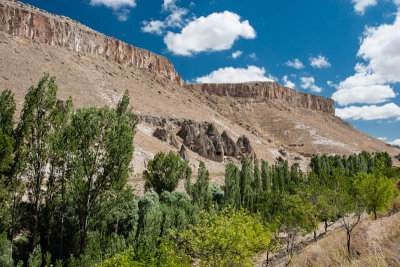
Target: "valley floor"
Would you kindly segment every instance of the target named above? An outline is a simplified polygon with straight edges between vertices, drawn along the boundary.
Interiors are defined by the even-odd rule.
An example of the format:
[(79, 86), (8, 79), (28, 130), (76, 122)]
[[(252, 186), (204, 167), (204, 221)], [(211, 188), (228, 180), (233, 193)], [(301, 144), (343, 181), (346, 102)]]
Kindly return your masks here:
[[(400, 213), (398, 209), (395, 209), (396, 213), (380, 218), (375, 221), (371, 216), (365, 215), (363, 219), (353, 232), (351, 245), (352, 251), (352, 256), (348, 256), (346, 245), (346, 233), (338, 221), (329, 226), (328, 233), (324, 233), (322, 224), (318, 233), (318, 242), (314, 241), (312, 233), (298, 239), (295, 248), (295, 255), (292, 259), (289, 265), (298, 267), (305, 266), (390, 266), (400, 266)], [(266, 253), (258, 256), (256, 260), (256, 266), (285, 266), (288, 260), (286, 252), (281, 252), (275, 255), (270, 256), (269, 265), (266, 264)], [(399, 199), (398, 199), (395, 206), (399, 206)]]

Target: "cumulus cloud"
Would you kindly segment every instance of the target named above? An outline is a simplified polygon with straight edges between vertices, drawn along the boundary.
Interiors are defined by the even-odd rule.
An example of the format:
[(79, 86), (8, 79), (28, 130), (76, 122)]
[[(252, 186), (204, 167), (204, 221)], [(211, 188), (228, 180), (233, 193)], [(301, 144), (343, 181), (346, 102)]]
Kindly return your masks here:
[(242, 51), (236, 51), (232, 53), (232, 58), (236, 59), (236, 58), (240, 57), (243, 53)]
[(183, 8), (177, 8), (173, 10), (172, 10), (170, 15), (167, 16), (166, 19), (162, 21), (160, 20), (143, 21), (143, 25), (141, 29), (144, 32), (160, 35), (162, 34), (167, 27), (176, 28), (182, 28), (185, 22), (184, 17), (188, 12), (188, 10)]
[(143, 21), (143, 27), (140, 29), (144, 32), (151, 33), (155, 34), (160, 35), (162, 34), (164, 29), (166, 26), (165, 22), (163, 21), (157, 20), (154, 20), (150, 21)]
[(125, 21), (128, 19), (130, 11), (127, 7), (132, 7), (130, 8), (136, 7), (136, 1), (134, 0), (90, 0), (90, 5), (94, 6), (98, 6), (103, 5), (114, 10), (114, 13), (120, 21)]
[(300, 78), (301, 84), (301, 88), (312, 91), (313, 92), (320, 93), (322, 90), (322, 88), (316, 85), (315, 86), (315, 81), (314, 77), (302, 77)]
[(257, 59), (257, 54), (253, 52), (254, 53), (249, 54), (248, 57), (255, 60)]
[(290, 88), (294, 89), (295, 87), (295, 83), (289, 80), (287, 75), (284, 75), (282, 79), (284, 83), (284, 86)]
[(322, 68), (327, 68), (331, 67), (331, 65), (327, 59), (327, 58), (321, 55), (317, 57), (310, 57), (310, 63), (312, 67), (321, 69)]
[(246, 68), (238, 68), (230, 67), (220, 68), (203, 77), (196, 78), (196, 83), (240, 83), (254, 81), (275, 81), (274, 77), (270, 75), (266, 77), (266, 72), (265, 68), (260, 68), (256, 66), (249, 66)]
[(176, 7), (176, 0), (164, 0), (162, 8), (164, 9), (162, 10), (169, 10), (175, 7)]
[(366, 9), (369, 7), (371, 7), (377, 5), (377, 0), (352, 0), (352, 2), (354, 5), (354, 9), (357, 14), (362, 15), (364, 14)]
[(254, 39), (256, 36), (256, 32), (250, 24), (248, 20), (242, 21), (241, 20), (240, 16), (232, 12), (227, 11), (220, 13), (213, 13), (206, 17), (203, 16), (194, 20), (189, 22), (182, 30), (181, 33), (168, 32), (164, 39), (164, 41), (167, 46), (168, 50), (178, 55), (190, 56), (196, 53), (207, 51), (218, 51), (230, 49), (233, 45), (235, 41), (241, 37), (247, 39)]
[(400, 119), (400, 107), (393, 103), (389, 103), (382, 106), (372, 105), (360, 106), (362, 107), (356, 106), (352, 106), (344, 108), (336, 108), (336, 115), (343, 119), (362, 120), (369, 120), (388, 119), (393, 118)]
[(400, 139), (396, 139), (396, 140), (389, 142), (388, 143), (392, 145), (400, 146)]
[(302, 62), (299, 59), (295, 58), (297, 59), (290, 60), (285, 63), (288, 66), (296, 69), (300, 69), (304, 68), (304, 66)]
[(111, 8), (115, 10), (119, 9), (123, 7), (135, 7), (136, 5), (136, 4), (135, 0), (90, 0), (90, 4), (94, 6), (103, 5), (109, 8)]
[(331, 97), (341, 105), (345, 105), (355, 103), (375, 104), (387, 101), (391, 98), (397, 97), (391, 85), (400, 81), (400, 14), (399, 12), (393, 24), (384, 24), (377, 27), (367, 27), (364, 33), (359, 50), (357, 55), (367, 63), (358, 63), (355, 67), (355, 74), (347, 78), (338, 85), (338, 89)]

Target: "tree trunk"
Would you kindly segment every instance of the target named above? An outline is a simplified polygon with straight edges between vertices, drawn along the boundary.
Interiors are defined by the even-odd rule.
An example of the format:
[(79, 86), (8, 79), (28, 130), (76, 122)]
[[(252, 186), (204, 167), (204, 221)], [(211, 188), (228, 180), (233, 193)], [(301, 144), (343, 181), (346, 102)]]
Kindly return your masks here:
[(325, 225), (325, 233), (327, 233), (328, 228), (328, 224), (327, 220), (324, 221)]
[(374, 220), (377, 220), (377, 212), (375, 208), (374, 211)]
[(317, 239), (317, 235), (315, 227), (313, 232), (314, 234), (314, 240), (316, 243)]
[(32, 253), (35, 249), (37, 244), (38, 232), (38, 219), (39, 207), (39, 203), (37, 199), (36, 197), (33, 217), (34, 221), (33, 229), (32, 240), (32, 246), (31, 251)]
[(266, 265), (267, 267), (269, 264), (269, 251), (267, 251)]
[(350, 252), (351, 252), (350, 248), (351, 240), (351, 234), (348, 230), (347, 232), (347, 248), (349, 256), (350, 256)]
[(118, 218), (116, 222), (115, 235), (118, 235), (119, 219)]

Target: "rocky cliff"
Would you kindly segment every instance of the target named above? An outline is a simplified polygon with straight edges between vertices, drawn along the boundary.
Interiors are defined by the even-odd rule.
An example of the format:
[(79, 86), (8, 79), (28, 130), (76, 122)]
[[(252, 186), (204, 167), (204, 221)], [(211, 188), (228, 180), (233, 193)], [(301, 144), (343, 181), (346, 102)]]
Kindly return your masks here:
[(25, 37), (42, 43), (46, 43), (50, 45), (63, 47), (76, 52), (83, 52), (100, 56), (119, 63), (146, 69), (182, 85), (184, 84), (183, 80), (175, 70), (173, 64), (166, 58), (140, 48), (134, 47), (121, 41), (106, 36), (66, 17), (53, 15), (34, 7), (11, 0), (0, 0), (0, 31), (6, 32), (11, 35)]
[(298, 107), (307, 109), (320, 111), (334, 115), (335, 111), (334, 101), (332, 99), (297, 91), (283, 86), (277, 83), (271, 82), (253, 82), (249, 83), (227, 84), (189, 84), (185, 86), (191, 89), (202, 91), (203, 93), (215, 95), (223, 97), (244, 98), (248, 98), (260, 100), (280, 100), (285, 102), (294, 107)]

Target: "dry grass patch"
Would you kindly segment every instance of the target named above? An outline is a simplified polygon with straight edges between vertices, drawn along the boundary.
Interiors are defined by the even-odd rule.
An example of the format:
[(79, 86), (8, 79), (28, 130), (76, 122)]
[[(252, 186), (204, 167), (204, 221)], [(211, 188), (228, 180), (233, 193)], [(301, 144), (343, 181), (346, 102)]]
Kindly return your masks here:
[(348, 255), (346, 247), (346, 235), (344, 230), (335, 231), (330, 235), (305, 249), (302, 253), (294, 258), (292, 262), (292, 266), (380, 266), (400, 266), (400, 212), (389, 217), (382, 218), (376, 221), (369, 219), (363, 221), (354, 231), (352, 238), (352, 256)]

